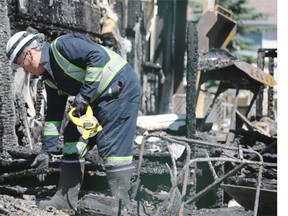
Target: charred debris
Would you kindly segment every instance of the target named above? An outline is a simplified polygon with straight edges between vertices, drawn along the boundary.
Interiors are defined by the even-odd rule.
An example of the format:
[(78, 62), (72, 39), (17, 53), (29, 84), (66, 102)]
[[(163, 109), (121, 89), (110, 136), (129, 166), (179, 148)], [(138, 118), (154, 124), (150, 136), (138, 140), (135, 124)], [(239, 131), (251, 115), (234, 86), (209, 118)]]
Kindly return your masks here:
[[(75, 31), (87, 34), (95, 40), (116, 50), (127, 58), (138, 71), (143, 89), (142, 105), (137, 124), (138, 131), (135, 135), (135, 163), (136, 171), (133, 177), (131, 195), (134, 201), (125, 209), (121, 209), (116, 198), (110, 197), (106, 180), (105, 171), (95, 148), (86, 156), (85, 177), (80, 193), (79, 212), (84, 215), (117, 215), (120, 211), (122, 215), (191, 215), (199, 209), (214, 209), (227, 207), (230, 200), (234, 200), (254, 215), (277, 215), (277, 126), (275, 109), (276, 105), (273, 88), (276, 84), (273, 77), (277, 55), (277, 49), (259, 49), (257, 67), (237, 59), (225, 48), (235, 33), (237, 24), (226, 9), (218, 6), (212, 11), (206, 12), (198, 23), (188, 22), (185, 28), (176, 27), (177, 31), (170, 33), (165, 30), (175, 22), (183, 22), (183, 17), (173, 15), (166, 17), (165, 10), (172, 10), (175, 5), (168, 1), (109, 1), (108, 5), (100, 1), (32, 1), (34, 2), (9, 0), (1, 2), (1, 48), (4, 54), (6, 41), (13, 32), (31, 26), (46, 34), (50, 40), (64, 33)], [(20, 71), (15, 79), (6, 59), (1, 54), (0, 105), (0, 171), (0, 193), (16, 197), (32, 195), (37, 199), (54, 195), (57, 185), (61, 153), (54, 155), (48, 170), (39, 170), (29, 167), (40, 148), (43, 118), (45, 110), (45, 92), (41, 79), (29, 77)], [(185, 76), (187, 83), (184, 94), (177, 94), (180, 84), (179, 80)], [(249, 92), (250, 97), (244, 105), (240, 103), (242, 91)], [(46, 174), (45, 182), (38, 182), (37, 174)], [(175, 37), (175, 41), (182, 50), (171, 45), (168, 41)], [(184, 0), (179, 2), (177, 13), (182, 13)], [(127, 39), (131, 42), (132, 50), (126, 49), (124, 43)], [(8, 216), (7, 210), (0, 205), (0, 213)], [(175, 67), (179, 62), (183, 72), (176, 72)], [(269, 73), (264, 72), (264, 66), (268, 59)], [(212, 91), (207, 87), (210, 82), (216, 83)], [(109, 19), (115, 22), (111, 26), (104, 23)], [(233, 97), (225, 97), (229, 91), (234, 93)], [(156, 23), (162, 27), (157, 29), (150, 23)], [(169, 58), (177, 53), (174, 62)], [(99, 205), (90, 205), (96, 200)], [(172, 108), (167, 108), (167, 104), (172, 104)], [(265, 93), (268, 99), (264, 104)], [(156, 35), (151, 35), (154, 29)]]

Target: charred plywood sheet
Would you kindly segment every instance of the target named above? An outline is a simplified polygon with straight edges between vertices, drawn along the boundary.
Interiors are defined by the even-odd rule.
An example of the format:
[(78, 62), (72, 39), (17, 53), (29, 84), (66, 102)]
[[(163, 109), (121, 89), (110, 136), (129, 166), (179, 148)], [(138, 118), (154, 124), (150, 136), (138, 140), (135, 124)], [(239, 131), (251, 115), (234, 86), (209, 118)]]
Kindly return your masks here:
[(258, 68), (257, 68), (250, 64), (242, 61), (238, 59), (226, 50), (218, 49), (213, 49), (206, 53), (200, 56), (199, 66), (199, 70), (202, 71), (201, 83), (205, 82), (208, 80), (226, 80), (230, 82), (229, 87), (233, 87), (233, 83), (234, 85), (236, 80), (238, 85), (239, 83), (241, 89), (249, 89), (254, 87), (256, 83), (272, 87), (277, 84), (276, 83), (275, 79), (269, 74)]

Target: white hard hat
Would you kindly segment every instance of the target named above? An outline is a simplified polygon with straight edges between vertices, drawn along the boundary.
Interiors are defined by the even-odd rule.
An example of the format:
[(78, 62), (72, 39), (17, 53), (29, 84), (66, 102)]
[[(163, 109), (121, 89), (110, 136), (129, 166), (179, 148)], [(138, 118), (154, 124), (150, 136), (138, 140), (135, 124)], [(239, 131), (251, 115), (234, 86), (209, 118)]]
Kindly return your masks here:
[(7, 43), (6, 50), (6, 54), (8, 58), (11, 62), (15, 63), (20, 53), (19, 53), (22, 49), (23, 48), (28, 45), (33, 41), (38, 38), (43, 38), (44, 40), (44, 35), (42, 34), (32, 34), (26, 31), (20, 31), (12, 36)]

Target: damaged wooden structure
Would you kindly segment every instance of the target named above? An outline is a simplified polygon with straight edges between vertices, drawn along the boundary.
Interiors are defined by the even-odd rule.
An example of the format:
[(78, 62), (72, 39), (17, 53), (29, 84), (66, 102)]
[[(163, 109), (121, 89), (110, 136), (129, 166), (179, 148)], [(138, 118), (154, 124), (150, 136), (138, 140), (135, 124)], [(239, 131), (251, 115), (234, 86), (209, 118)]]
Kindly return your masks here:
[[(129, 205), (121, 209), (121, 201), (114, 197), (110, 197), (104, 168), (97, 154), (97, 149), (93, 149), (86, 156), (84, 181), (80, 192), (79, 213), (90, 215), (100, 213), (104, 215), (191, 215), (198, 208), (216, 208), (225, 205), (231, 199), (235, 199), (242, 206), (252, 211), (255, 216), (264, 212), (273, 215), (277, 212), (277, 123), (274, 115), (259, 115), (252, 121), (251, 112), (261, 91), (267, 87), (272, 91), (276, 83), (273, 77), (273, 59), (277, 57), (277, 50), (260, 50), (258, 68), (239, 60), (226, 50), (226, 46), (235, 33), (237, 23), (232, 19), (232, 15), (220, 6), (216, 6), (214, 11), (208, 11), (197, 24), (189, 22), (181, 37), (175, 40), (180, 44), (184, 34), (186, 43), (183, 51), (177, 50), (178, 55), (174, 63), (181, 62), (184, 71), (184, 54), (187, 50), (187, 68), (186, 111), (185, 115), (166, 114), (154, 116), (139, 115), (137, 124), (138, 128), (134, 146), (136, 171), (133, 177), (131, 195), (133, 199)], [(108, 1), (119, 16), (118, 26), (121, 31), (113, 30), (110, 34), (102, 29), (110, 8), (101, 1), (36, 1), (32, 2), (11, 0), (7, 1), (0, 0), (4, 16), (2, 23), (5, 34), (0, 34), (2, 43), (7, 40), (10, 34), (17, 30), (24, 30), (29, 24), (41, 31), (51, 40), (62, 34), (74, 31), (83, 33), (98, 41), (119, 51), (120, 36), (131, 39), (133, 56), (127, 52), (127, 58), (139, 72), (144, 92), (142, 111), (146, 114), (152, 114), (164, 110), (170, 95), (164, 95), (167, 89), (179, 83), (174, 70), (169, 71), (170, 55), (173, 49), (168, 41), (162, 48), (157, 37), (161, 34), (150, 35), (155, 28), (153, 22), (160, 18), (165, 18), (168, 9), (173, 11), (173, 3), (162, 1), (143, 2), (139, 1)], [(48, 170), (39, 170), (29, 167), (38, 152), (45, 101), (41, 80), (29, 78), (28, 82), (33, 91), (32, 96), (23, 98), (21, 92), (14, 93), (12, 76), (13, 72), (5, 63), (5, 58), (1, 55), (1, 76), (0, 133), (1, 137), (0, 150), (0, 193), (21, 197), (28, 194), (39, 198), (51, 196), (55, 193), (58, 179), (61, 154), (52, 156)], [(223, 93), (232, 89), (235, 93), (229, 115), (223, 117), (223, 111), (215, 112)], [(217, 83), (215, 92), (209, 92), (214, 96), (201, 117), (196, 115), (201, 109), (201, 94), (210, 90), (202, 86), (212, 81)], [(253, 95), (249, 105), (240, 111), (237, 103), (241, 90), (249, 90)], [(215, 129), (212, 114), (229, 122)], [(270, 74), (265, 73), (263, 63), (266, 57), (270, 58)], [(164, 21), (167, 26), (172, 25), (175, 13)], [(40, 173), (46, 175), (45, 181), (40, 183), (37, 177)], [(178, 1), (179, 12), (183, 9), (185, 1)], [(174, 37), (166, 32), (167, 40)], [(178, 29), (177, 34), (183, 33), (183, 29)], [(147, 30), (143, 32), (143, 21)], [(273, 96), (270, 92), (269, 102)], [(274, 106), (272, 101), (268, 107)], [(115, 32), (122, 35), (115, 36)]]

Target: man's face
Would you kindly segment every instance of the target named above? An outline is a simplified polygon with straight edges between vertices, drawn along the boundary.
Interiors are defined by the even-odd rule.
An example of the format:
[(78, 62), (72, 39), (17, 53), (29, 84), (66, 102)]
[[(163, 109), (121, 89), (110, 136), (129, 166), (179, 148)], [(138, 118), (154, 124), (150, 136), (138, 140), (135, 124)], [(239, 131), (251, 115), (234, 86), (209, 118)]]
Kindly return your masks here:
[(17, 61), (17, 65), (23, 68), (26, 73), (30, 73), (37, 76), (41, 75), (43, 73), (40, 73), (38, 68), (39, 64), (39, 57), (38, 59), (39, 54), (38, 52), (32, 49), (28, 49), (27, 51), (18, 57)]
[(18, 65), (24, 69), (26, 58), (28, 54), (28, 51), (18, 57), (17, 62)]

